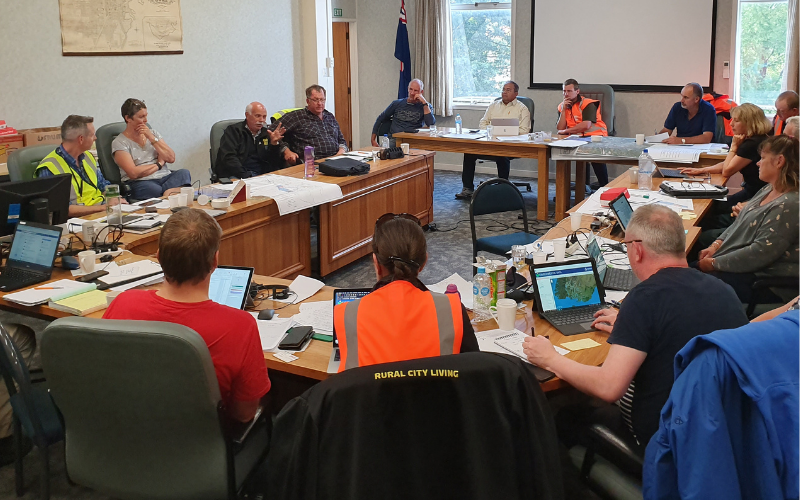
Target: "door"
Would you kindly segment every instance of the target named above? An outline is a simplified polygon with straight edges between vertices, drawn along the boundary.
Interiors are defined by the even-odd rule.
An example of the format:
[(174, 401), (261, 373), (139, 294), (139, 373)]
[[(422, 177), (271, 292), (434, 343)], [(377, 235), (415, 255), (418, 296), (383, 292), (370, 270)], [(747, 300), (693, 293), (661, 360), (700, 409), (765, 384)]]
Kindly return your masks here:
[(352, 149), (351, 79), (349, 22), (332, 22), (334, 69), (334, 103), (336, 111), (336, 117), (343, 135), (349, 148)]

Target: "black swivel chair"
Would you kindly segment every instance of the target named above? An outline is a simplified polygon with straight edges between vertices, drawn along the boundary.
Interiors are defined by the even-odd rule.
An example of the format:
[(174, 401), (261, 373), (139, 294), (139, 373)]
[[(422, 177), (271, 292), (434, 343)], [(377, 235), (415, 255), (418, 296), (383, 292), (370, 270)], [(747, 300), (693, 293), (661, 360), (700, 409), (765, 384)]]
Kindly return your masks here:
[(225, 130), (229, 126), (235, 123), (241, 122), (243, 120), (237, 119), (219, 121), (212, 125), (210, 132), (210, 167), (209, 171), (210, 177), (210, 181), (214, 183), (218, 182), (219, 177), (216, 170), (216, 161), (218, 154), (220, 143)]
[(48, 391), (40, 385), (33, 385), (26, 364), (6, 329), (0, 324), (0, 372), (5, 382), (13, 411), (13, 424), (15, 455), (15, 488), (17, 497), (24, 495), (23, 452), (23, 435), (28, 437), (39, 450), (41, 463), (40, 498), (44, 500), (49, 499), (49, 446), (64, 439), (63, 425), (58, 411)]
[(779, 296), (791, 298), (797, 296), (800, 289), (800, 278), (795, 277), (764, 277), (754, 282), (752, 286), (752, 297), (747, 306), (746, 313), (747, 317), (751, 319), (767, 311), (783, 305), (786, 301), (779, 303), (774, 303), (775, 293), (772, 292), (777, 290)]
[[(473, 247), (473, 263), (479, 251), (484, 251), (505, 257), (513, 245), (524, 245), (529, 244), (537, 240), (540, 236), (530, 233), (524, 199), (516, 186), (507, 180), (499, 178), (494, 178), (483, 183), (476, 189), (470, 202), (470, 223)], [(521, 211), (524, 228), (524, 232), (520, 232), (477, 238), (475, 216), (485, 215), (509, 211)]]

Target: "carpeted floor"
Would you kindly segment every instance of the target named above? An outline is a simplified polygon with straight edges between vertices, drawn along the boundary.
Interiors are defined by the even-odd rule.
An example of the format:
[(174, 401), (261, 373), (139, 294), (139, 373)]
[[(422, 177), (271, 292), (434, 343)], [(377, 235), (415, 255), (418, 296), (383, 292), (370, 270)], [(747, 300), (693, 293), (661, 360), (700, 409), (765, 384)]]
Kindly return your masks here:
[[(460, 174), (456, 172), (435, 171), (434, 219), (437, 230), (426, 232), (429, 256), (428, 264), (420, 275), (424, 283), (435, 283), (456, 272), (466, 279), (471, 279), (471, 240), (469, 220), (468, 201), (454, 200), (454, 194), (461, 190)], [(50, 461), (51, 479), (51, 496), (52, 500), (73, 499), (86, 499), (99, 500), (109, 498), (82, 487), (69, 485), (66, 479), (63, 445), (52, 446)], [(324, 278), (327, 285), (342, 287), (370, 287), (376, 280), (370, 256), (367, 256)], [(24, 459), (27, 489), (23, 499), (29, 500), (38, 499), (38, 483), (41, 468), (38, 453), (34, 450)], [(536, 221), (536, 183), (531, 179), (533, 192), (522, 191), (531, 223), (531, 229), (538, 234), (544, 234), (554, 221)], [(486, 217), (477, 226), (479, 235), (485, 235), (488, 231), (502, 229), (502, 225), (522, 225), (515, 215), (499, 214), (490, 218)], [(0, 500), (11, 500), (16, 498), (14, 491), (14, 469), (13, 464), (0, 468)], [(0, 322), (21, 322), (30, 326), (40, 334), (48, 322), (0, 311)], [(550, 215), (553, 211), (554, 183), (550, 182)], [(585, 489), (576, 498), (596, 498)], [(489, 177), (478, 175), (477, 182)]]

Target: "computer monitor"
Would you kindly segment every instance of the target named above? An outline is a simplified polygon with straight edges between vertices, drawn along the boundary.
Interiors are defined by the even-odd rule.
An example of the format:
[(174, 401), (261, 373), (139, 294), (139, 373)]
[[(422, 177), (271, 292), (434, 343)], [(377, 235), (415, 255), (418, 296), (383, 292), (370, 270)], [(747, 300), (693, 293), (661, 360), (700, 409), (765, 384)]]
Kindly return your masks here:
[(21, 220), (50, 225), (66, 224), (68, 217), (72, 175), (66, 174), (53, 176), (40, 178), (27, 181), (0, 183), (0, 236), (8, 236), (14, 233), (17, 223)]

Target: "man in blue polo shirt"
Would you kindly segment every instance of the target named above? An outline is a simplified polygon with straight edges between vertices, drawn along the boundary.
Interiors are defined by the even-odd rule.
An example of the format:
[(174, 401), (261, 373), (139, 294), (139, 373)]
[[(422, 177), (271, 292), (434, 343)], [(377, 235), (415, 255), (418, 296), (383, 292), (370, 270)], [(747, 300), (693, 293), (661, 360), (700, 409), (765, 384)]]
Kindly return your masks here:
[[(673, 105), (660, 133), (668, 132), (670, 136), (662, 142), (668, 144), (703, 144), (712, 142), (716, 127), (716, 112), (713, 106), (702, 99), (704, 89), (697, 83), (689, 83), (681, 90), (681, 100)], [(676, 136), (672, 136), (672, 131), (677, 128)]]
[(391, 119), (391, 127), (389, 131), (390, 145), (394, 147), (396, 142), (391, 135), (400, 132), (414, 132), (424, 125), (429, 126), (435, 124), (435, 118), (432, 112), (432, 107), (424, 97), (424, 83), (418, 79), (414, 79), (408, 85), (408, 97), (393, 101), (377, 118), (374, 124), (371, 136), (371, 142), (374, 147), (379, 147), (377, 134), (381, 124), (386, 120)]

